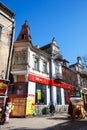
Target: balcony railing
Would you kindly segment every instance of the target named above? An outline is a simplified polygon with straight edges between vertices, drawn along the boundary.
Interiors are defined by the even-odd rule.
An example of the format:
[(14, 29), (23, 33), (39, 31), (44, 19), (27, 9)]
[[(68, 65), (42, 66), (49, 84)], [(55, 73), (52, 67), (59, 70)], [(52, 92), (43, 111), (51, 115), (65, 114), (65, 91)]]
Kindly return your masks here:
[(53, 79), (58, 80), (63, 80), (63, 77), (61, 73), (57, 73), (53, 75)]
[(24, 64), (20, 64), (18, 65), (14, 65), (12, 66), (12, 70), (27, 70), (27, 64), (22, 65)]

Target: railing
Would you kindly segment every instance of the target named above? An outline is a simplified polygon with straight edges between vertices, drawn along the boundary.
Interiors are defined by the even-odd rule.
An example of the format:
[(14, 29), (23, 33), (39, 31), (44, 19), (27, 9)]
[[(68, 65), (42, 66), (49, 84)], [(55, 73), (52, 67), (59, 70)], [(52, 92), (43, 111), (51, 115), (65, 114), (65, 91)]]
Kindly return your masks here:
[(14, 65), (12, 66), (12, 70), (26, 70), (27, 68), (27, 64), (24, 65), (22, 64), (18, 65)]
[(63, 78), (62, 74), (58, 73), (57, 73), (53, 75), (53, 79), (58, 80), (58, 79), (62, 80)]

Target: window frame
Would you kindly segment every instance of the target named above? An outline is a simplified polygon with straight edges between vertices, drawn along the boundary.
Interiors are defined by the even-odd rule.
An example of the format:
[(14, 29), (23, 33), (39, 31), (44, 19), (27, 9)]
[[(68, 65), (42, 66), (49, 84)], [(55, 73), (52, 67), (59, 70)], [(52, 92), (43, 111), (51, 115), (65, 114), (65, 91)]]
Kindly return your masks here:
[(34, 69), (38, 71), (39, 71), (39, 58), (35, 57), (34, 60)]
[(60, 87), (56, 87), (56, 91), (57, 101), (57, 105), (62, 105), (62, 101), (61, 92), (61, 88)]
[[(47, 103), (47, 89), (46, 85), (38, 83), (36, 83), (36, 88), (35, 97), (36, 95), (35, 100), (36, 101), (35, 104), (38, 105), (46, 105)], [(41, 92), (41, 99), (37, 99), (39, 98), (37, 97), (37, 95), (38, 97), (37, 92)]]
[(43, 72), (46, 73), (47, 73), (47, 62), (45, 61), (43, 61)]

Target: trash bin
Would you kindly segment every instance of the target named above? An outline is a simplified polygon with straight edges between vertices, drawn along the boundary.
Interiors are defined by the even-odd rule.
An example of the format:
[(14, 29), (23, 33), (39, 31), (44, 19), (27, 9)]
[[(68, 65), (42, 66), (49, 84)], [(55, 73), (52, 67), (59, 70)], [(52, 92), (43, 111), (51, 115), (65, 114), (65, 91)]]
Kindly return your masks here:
[(46, 107), (42, 109), (42, 114), (48, 114), (49, 112), (49, 111), (48, 107)]

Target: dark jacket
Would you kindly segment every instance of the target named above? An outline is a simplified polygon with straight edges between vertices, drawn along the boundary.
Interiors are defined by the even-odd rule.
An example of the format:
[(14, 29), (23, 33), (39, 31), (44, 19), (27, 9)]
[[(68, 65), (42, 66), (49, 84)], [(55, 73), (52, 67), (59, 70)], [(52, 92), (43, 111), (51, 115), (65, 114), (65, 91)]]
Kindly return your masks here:
[(55, 108), (53, 104), (51, 104), (50, 107), (50, 113), (55, 112)]

